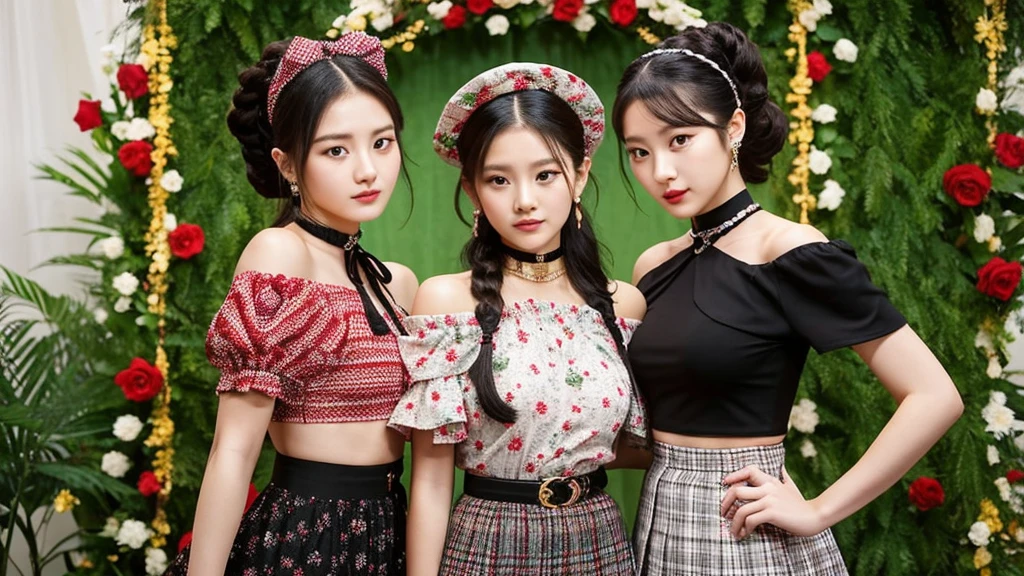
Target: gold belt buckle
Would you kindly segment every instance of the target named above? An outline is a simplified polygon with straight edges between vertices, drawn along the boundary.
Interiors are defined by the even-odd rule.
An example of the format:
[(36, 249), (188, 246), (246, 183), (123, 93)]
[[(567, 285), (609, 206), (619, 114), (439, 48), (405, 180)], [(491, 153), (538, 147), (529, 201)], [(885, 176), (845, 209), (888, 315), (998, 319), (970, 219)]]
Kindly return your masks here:
[(392, 483), (394, 478), (394, 474), (391, 470), (387, 474), (387, 488), (388, 492), (391, 492), (392, 488)]
[[(568, 477), (552, 477), (544, 480), (541, 484), (538, 493), (538, 499), (542, 506), (552, 509), (573, 505), (578, 502), (582, 493), (582, 489), (579, 483), (576, 479)], [(567, 502), (560, 504), (551, 503), (550, 498), (554, 495), (554, 491), (550, 488), (551, 482), (561, 481), (565, 481), (569, 480), (568, 484), (572, 490), (572, 494)]]

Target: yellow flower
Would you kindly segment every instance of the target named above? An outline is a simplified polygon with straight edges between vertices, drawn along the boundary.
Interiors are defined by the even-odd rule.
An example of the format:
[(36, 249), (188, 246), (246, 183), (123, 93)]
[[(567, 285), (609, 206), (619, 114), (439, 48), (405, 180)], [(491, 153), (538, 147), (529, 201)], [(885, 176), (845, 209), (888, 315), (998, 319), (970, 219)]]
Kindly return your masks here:
[(992, 576), (992, 573), (991, 568), (985, 567), (980, 570), (979, 576)]
[(338, 37), (339, 33), (338, 29), (332, 28), (326, 32), (326, 36), (329, 38), (334, 39)]
[(986, 547), (979, 547), (974, 556), (974, 565), (976, 569), (980, 569), (990, 564), (992, 560), (992, 556)]
[(63, 513), (71, 511), (77, 505), (81, 503), (79, 499), (73, 495), (71, 493), (68, 489), (62, 489), (55, 498), (53, 502), (54, 509), (58, 513)]
[(349, 29), (355, 31), (365, 31), (367, 24), (366, 18), (360, 15), (349, 18), (346, 22), (345, 26)]
[(405, 52), (411, 52), (414, 48), (414, 43), (410, 41), (406, 41), (402, 46), (402, 50)]
[(113, 563), (117, 562), (119, 557), (115, 554), (112, 554), (107, 556), (107, 560)]

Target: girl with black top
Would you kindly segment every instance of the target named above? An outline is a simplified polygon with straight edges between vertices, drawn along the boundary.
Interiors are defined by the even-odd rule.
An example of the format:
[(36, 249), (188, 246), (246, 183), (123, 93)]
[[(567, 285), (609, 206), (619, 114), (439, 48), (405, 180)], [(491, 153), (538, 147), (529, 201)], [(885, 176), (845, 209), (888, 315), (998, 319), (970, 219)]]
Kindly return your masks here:
[[(634, 539), (642, 574), (846, 574), (846, 568), (828, 527), (854, 513), (898, 481), (960, 416), (963, 402), (942, 366), (870, 278), (849, 244), (829, 240), (811, 226), (797, 224), (761, 210), (746, 190), (746, 183), (767, 180), (766, 166), (786, 141), (787, 118), (768, 97), (766, 73), (756, 46), (737, 28), (721, 22), (702, 28), (691, 28), (634, 61), (621, 79), (612, 115), (613, 126), (626, 147), (633, 174), (662, 207), (679, 220), (691, 219), (691, 232), (649, 248), (637, 260), (633, 278), (647, 299), (648, 317), (633, 338), (629, 357), (649, 410), (655, 444), (653, 461), (642, 493)], [(784, 472), (782, 440), (809, 347), (821, 352), (852, 346), (898, 403), (897, 411), (859, 462), (818, 497), (806, 501)]]

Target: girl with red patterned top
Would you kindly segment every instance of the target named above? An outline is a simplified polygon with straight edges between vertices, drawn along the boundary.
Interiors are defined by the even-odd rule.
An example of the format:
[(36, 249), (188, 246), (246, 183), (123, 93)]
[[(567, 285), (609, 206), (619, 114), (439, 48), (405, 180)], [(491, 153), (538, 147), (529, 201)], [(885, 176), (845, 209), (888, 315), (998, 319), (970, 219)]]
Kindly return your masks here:
[[(385, 425), (409, 378), (398, 353), (396, 334), (401, 333), (402, 306), (409, 306), (418, 284), (414, 274), (402, 265), (382, 263), (359, 246), (360, 224), (381, 216), (403, 167), (399, 136), (404, 120), (388, 84), (379, 40), (356, 32), (331, 43), (297, 38), (268, 45), (259, 63), (242, 72), (227, 124), (241, 143), (249, 181), (262, 196), (288, 199), (275, 225), (257, 234), (243, 251), (230, 292), (208, 331), (207, 354), (221, 372), (216, 430), (198, 502), (192, 544), (170, 565), (168, 575), (338, 574), (404, 575), (405, 493), (399, 481), (405, 439)], [(267, 432), (277, 451), (272, 481), (243, 515), (245, 493)]]
[[(602, 270), (597, 242), (580, 202), (594, 152), (604, 132), (603, 105), (584, 80), (558, 68), (536, 64), (510, 64), (485, 72), (465, 85), (447, 104), (435, 136), (435, 148), (444, 160), (462, 168), (456, 199), (464, 191), (474, 206), (473, 235), (463, 253), (468, 272), (431, 278), (420, 288), (399, 344), (413, 383), (396, 408), (390, 423), (412, 433), (413, 472), (408, 535), (409, 574), (561, 575), (566, 574), (633, 575), (634, 560), (619, 508), (602, 490), (608, 480), (603, 467), (615, 459), (618, 438), (625, 432), (644, 437), (645, 423), (625, 360), (625, 345), (644, 312), (643, 298), (633, 286), (609, 280)], [(463, 493), (449, 517), (455, 466), (466, 471)]]

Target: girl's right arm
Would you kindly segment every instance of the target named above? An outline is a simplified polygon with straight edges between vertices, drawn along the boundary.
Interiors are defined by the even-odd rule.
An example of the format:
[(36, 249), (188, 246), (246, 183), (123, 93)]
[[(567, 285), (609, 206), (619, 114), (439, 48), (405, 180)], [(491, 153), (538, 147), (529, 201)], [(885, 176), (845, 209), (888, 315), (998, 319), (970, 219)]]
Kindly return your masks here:
[(434, 430), (412, 430), (412, 474), (410, 494), (410, 506), (407, 523), (407, 556), (409, 576), (436, 576), (440, 567), (445, 541), (454, 486), (454, 444), (433, 444)]
[(192, 546), (188, 572), (189, 576), (224, 576), (231, 547), (239, 527), (251, 479), (274, 408), (274, 399), (258, 392), (227, 392), (220, 395), (215, 433), (202, 484), (194, 522)]

